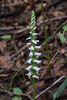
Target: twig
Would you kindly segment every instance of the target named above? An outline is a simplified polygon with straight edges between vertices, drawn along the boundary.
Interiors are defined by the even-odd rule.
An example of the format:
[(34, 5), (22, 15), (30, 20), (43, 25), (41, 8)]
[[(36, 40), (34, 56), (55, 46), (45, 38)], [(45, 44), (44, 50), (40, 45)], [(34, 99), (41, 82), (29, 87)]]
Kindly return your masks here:
[(19, 51), (18, 49), (18, 52), (17, 52), (8, 59), (9, 60), (10, 60), (16, 56), (17, 55), (19, 54), (17, 53), (19, 53), (27, 47), (27, 45), (23, 46)]
[(30, 96), (28, 92), (26, 92), (27, 95), (30, 100), (32, 100), (32, 97)]
[[(50, 23), (50, 22), (59, 20), (63, 19), (67, 19), (67, 16), (60, 16), (58, 17), (47, 19), (45, 21), (46, 24)], [(30, 28), (28, 25), (27, 28), (22, 28), (22, 26), (17, 27), (19, 26), (14, 26), (18, 29), (21, 28), (21, 29), (16, 31), (13, 33), (11, 33), (9, 34), (13, 34), (16, 33), (14, 34), (16, 34), (29, 30)], [(11, 30), (15, 28), (11, 26), (9, 27), (0, 27), (0, 31)], [(43, 21), (39, 21), (41, 22), (37, 23), (37, 26), (41, 26), (39, 25), (43, 24)], [(3, 35), (3, 33), (1, 34), (0, 32), (0, 35)], [(25, 35), (28, 34), (27, 32)]]
[[(56, 56), (59, 52), (60, 51), (57, 51), (51, 60), (48, 65), (49, 66)], [(46, 68), (43, 72), (41, 76), (42, 79), (43, 77), (45, 72), (47, 72), (47, 69), (49, 68)], [(45, 70), (46, 70), (46, 71), (45, 71)]]

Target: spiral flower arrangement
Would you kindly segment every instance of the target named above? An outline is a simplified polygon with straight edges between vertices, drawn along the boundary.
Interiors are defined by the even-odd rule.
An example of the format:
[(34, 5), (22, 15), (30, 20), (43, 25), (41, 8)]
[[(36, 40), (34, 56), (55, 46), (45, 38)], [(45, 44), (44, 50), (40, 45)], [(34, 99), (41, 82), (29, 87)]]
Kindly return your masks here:
[(40, 40), (36, 40), (36, 35), (38, 35), (38, 33), (35, 33), (36, 26), (35, 28), (36, 20), (35, 22), (36, 18), (35, 20), (35, 15), (34, 11), (32, 11), (31, 16), (31, 22), (30, 27), (31, 25), (30, 30), (30, 37), (26, 38), (26, 40), (30, 40), (31, 39), (30, 43), (27, 43), (27, 45), (32, 45), (28, 48), (30, 51), (29, 57), (30, 57), (28, 61), (26, 62), (30, 64), (26, 69), (27, 70), (30, 72), (27, 74), (29, 79), (31, 78), (32, 80), (33, 78), (36, 79), (34, 78), (39, 79), (39, 76), (38, 78), (37, 74), (40, 69), (41, 68), (38, 68), (37, 64), (41, 63), (41, 61), (36, 59), (42, 54), (40, 53), (38, 53), (37, 50), (38, 49), (42, 46), (36, 46), (36, 45), (39, 41)]

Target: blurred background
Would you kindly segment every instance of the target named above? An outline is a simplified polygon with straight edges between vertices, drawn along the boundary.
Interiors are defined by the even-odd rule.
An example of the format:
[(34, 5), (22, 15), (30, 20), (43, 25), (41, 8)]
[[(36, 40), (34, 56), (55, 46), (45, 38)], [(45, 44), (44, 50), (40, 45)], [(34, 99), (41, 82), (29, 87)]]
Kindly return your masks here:
[[(7, 35), (11, 35), (12, 37), (10, 41), (10, 39), (0, 39), (0, 82), (4, 87), (4, 89), (1, 85), (0, 95), (0, 99), (3, 100), (5, 100), (6, 93), (6, 90), (8, 90), (9, 85), (12, 78), (15, 73), (19, 70), (20, 66), (18, 59), (18, 53), (19, 52), (20, 56), (21, 60), (21, 65), (23, 65), (26, 61), (28, 58), (29, 53), (28, 46), (25, 44), (27, 43), (26, 38), (29, 37), (30, 25), (30, 21), (31, 11), (34, 10), (36, 15), (36, 25), (37, 27), (36, 32), (38, 32), (39, 33), (37, 39), (41, 40), (40, 41), (38, 44), (38, 45), (42, 45), (42, 44), (45, 40), (44, 30), (43, 25), (43, 19), (41, 5), (41, 0), (0, 0), (0, 36)], [(42, 69), (41, 70), (39, 74), (40, 78), (42, 76), (42, 78), (38, 81), (36, 81), (36, 95), (37, 95), (44, 90), (44, 89), (52, 84), (52, 82), (58, 78), (62, 75), (66, 73), (67, 69), (67, 41), (63, 47), (62, 44), (58, 36), (58, 32), (60, 31), (62, 34), (62, 27), (54, 36), (48, 40), (48, 44), (50, 59), (51, 60), (54, 56), (57, 52), (57, 54), (51, 63), (51, 67), (50, 72), (51, 72), (51, 76), (50, 76), (48, 71), (46, 70), (48, 66), (47, 54), (46, 49), (45, 42), (44, 44), (39, 51), (43, 54), (40, 56), (42, 57), (38, 58), (42, 60), (42, 63), (38, 66)], [(67, 20), (67, 0), (43, 0), (43, 5), (45, 21), (46, 28), (47, 34), (47, 38), (49, 38), (56, 30), (59, 26)], [(26, 90), (24, 82), (21, 71), (19, 71), (19, 72), (15, 78), (12, 86), (11, 91), (12, 92), (13, 87), (19, 87), (22, 89), (23, 93), (26, 93)], [(26, 77), (27, 71), (24, 69), (29, 66), (26, 63), (23, 67), (23, 71), (26, 79), (27, 89), (28, 93), (29, 92), (31, 96), (27, 95), (28, 96), (22, 95), (23, 100), (32, 100), (32, 92), (29, 91), (32, 91), (32, 86), (30, 80)], [(60, 83), (53, 88), (42, 95), (38, 98), (36, 99), (39, 100), (52, 100), (52, 95), (55, 90), (56, 90), (63, 80)], [(66, 93), (67, 93), (67, 88), (57, 100), (61, 100), (61, 99), (63, 96), (63, 99), (62, 100), (66, 100), (67, 99), (67, 94), (63, 94)], [(12, 93), (8, 93), (7, 99), (6, 100), (12, 100), (13, 95), (9, 95)], [(17, 52), (15, 48), (17, 48), (18, 51)], [(13, 46), (12, 44), (11, 40), (12, 41), (13, 41)], [(49, 96), (47, 95), (48, 93), (49, 95)], [(64, 99), (65, 97), (66, 99)], [(43, 73), (43, 76), (42, 74)]]

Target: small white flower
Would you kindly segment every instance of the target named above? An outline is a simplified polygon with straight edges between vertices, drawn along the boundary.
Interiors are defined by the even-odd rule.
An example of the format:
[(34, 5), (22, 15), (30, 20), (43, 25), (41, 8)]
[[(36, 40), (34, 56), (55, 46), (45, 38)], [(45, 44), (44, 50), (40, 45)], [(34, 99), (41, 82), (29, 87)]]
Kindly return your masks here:
[(27, 62), (27, 63), (31, 63), (32, 59), (31, 57)]
[(30, 30), (30, 35), (32, 33)]
[(31, 24), (35, 22), (33, 21), (32, 21)]
[(39, 43), (39, 40), (33, 40), (31, 41), (35, 44), (37, 44), (38, 41)]
[(26, 43), (26, 45), (30, 45), (32, 43)]
[(40, 78), (36, 75), (33, 75), (33, 78), (39, 79)]
[(36, 28), (38, 27), (34, 27), (34, 31)]
[(34, 26), (31, 26), (32, 29)]
[(38, 35), (38, 33), (33, 33), (33, 35)]
[(33, 21), (33, 19), (36, 17), (34, 17), (30, 20)]
[[(34, 22), (33, 20), (31, 23), (28, 24), (30, 25), (34, 24)], [(36, 24), (36, 23), (35, 22), (35, 24)]]
[(41, 61), (36, 59), (36, 60), (33, 61), (37, 63), (37, 64), (41, 63)]
[(33, 54), (31, 51), (29, 55), (30, 57), (34, 55)]
[(42, 47), (40, 46), (35, 46), (36, 49), (40, 49)]
[(34, 18), (34, 17), (30, 20), (32, 21)]
[(30, 20), (33, 21), (34, 17)]
[(35, 22), (32, 27), (31, 25), (31, 29), (32, 28), (35, 26)]
[(36, 51), (35, 55), (38, 56), (42, 55), (40, 54), (42, 53), (37, 53)]
[(32, 74), (30, 71), (27, 75), (29, 79), (30, 79), (30, 78)]
[(37, 71), (38, 74), (38, 71), (42, 68), (39, 68), (35, 66), (35, 67), (32, 68)]
[[(31, 24), (35, 22), (33, 21), (32, 21)], [(36, 22), (35, 23), (36, 25)]]
[(25, 69), (29, 71), (30, 71), (30, 70), (32, 66), (31, 64), (30, 66)]
[(32, 46), (27, 49), (31, 50), (34, 50), (34, 47)]
[(28, 37), (28, 38), (25, 39), (27, 40), (32, 39), (30, 38), (32, 37)]

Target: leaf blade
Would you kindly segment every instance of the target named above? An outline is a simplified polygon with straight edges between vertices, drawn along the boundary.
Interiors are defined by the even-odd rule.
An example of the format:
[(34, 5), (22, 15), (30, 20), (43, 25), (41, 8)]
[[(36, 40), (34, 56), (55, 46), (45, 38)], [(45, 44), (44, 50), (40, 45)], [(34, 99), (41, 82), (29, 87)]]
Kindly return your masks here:
[(16, 96), (11, 99), (13, 100), (22, 100), (22, 98), (17, 96)]
[(12, 36), (10, 35), (4, 35), (0, 37), (2, 39), (11, 39)]
[(67, 24), (63, 26), (62, 29), (65, 31), (67, 31)]
[(62, 35), (59, 31), (59, 37), (63, 45), (65, 45), (63, 44), (67, 41), (66, 40), (65, 38), (63, 33)]
[(60, 94), (67, 85), (67, 77), (57, 90), (53, 95), (53, 100), (54, 100), (58, 97), (59, 97)]
[(13, 92), (17, 95), (21, 95), (22, 93), (21, 89), (19, 88), (13, 88)]

